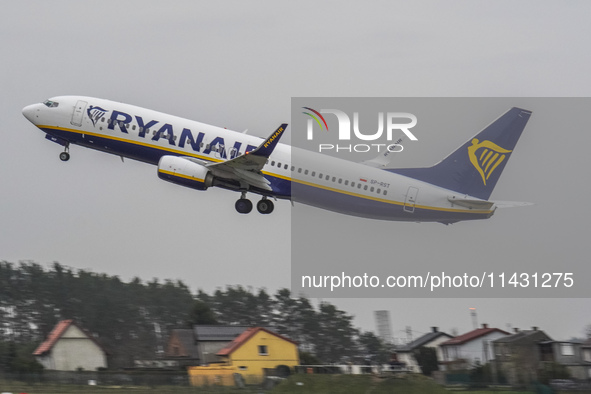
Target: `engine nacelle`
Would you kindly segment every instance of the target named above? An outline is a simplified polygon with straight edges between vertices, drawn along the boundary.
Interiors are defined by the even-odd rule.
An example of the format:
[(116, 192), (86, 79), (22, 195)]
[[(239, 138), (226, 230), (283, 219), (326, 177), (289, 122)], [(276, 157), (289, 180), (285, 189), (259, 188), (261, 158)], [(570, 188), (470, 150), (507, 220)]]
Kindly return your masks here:
[(158, 164), (158, 178), (177, 184), (199, 190), (205, 190), (213, 185), (214, 177), (208, 169), (204, 166), (181, 157), (167, 155), (162, 157), (161, 158)]

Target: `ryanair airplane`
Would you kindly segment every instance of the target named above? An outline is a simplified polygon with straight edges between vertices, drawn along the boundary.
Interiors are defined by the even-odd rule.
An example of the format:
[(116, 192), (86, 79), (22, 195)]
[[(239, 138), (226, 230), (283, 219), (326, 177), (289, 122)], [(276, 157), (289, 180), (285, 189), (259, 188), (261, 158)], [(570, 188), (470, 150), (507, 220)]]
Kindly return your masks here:
[[(237, 212), (245, 214), (251, 212), (253, 206), (246, 193), (261, 195), (256, 208), (262, 214), (270, 214), (274, 208), (273, 200), (285, 199), (345, 214), (381, 220), (452, 223), (464, 220), (485, 219), (491, 217), (497, 207), (528, 205), (519, 203), (489, 201), (490, 196), (532, 112), (518, 108), (512, 108), (436, 165), (428, 168), (387, 169), (378, 161), (355, 163), (278, 143), (288, 124), (281, 124), (266, 140), (245, 134), (122, 103), (96, 98), (76, 96), (60, 96), (23, 108), (23, 115), (46, 134), (46, 138), (63, 146), (65, 150), (58, 155), (62, 161), (70, 160), (69, 145), (73, 144), (156, 165), (158, 176), (163, 180), (202, 191), (214, 186), (242, 193), (235, 205)], [(297, 153), (298, 163), (291, 161), (292, 153)]]

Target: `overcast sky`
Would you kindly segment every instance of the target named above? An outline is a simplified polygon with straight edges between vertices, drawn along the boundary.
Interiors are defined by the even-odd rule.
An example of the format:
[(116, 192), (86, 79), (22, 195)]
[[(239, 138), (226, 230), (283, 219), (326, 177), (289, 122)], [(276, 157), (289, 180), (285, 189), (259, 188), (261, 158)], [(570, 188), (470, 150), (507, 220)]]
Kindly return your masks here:
[[(358, 219), (335, 219), (335, 214), (279, 201), (272, 215), (237, 215), (233, 206), (237, 194), (220, 190), (198, 192), (158, 180), (155, 167), (74, 146), (67, 164), (57, 159), (62, 147), (49, 141), (20, 114), (23, 106), (54, 96), (72, 94), (107, 98), (261, 136), (269, 135), (281, 122), (290, 122), (290, 99), (295, 96), (584, 97), (591, 93), (591, 53), (588, 49), (590, 3), (586, 1), (451, 1), (322, 1), (99, 1), (5, 1), (0, 19), (2, 143), (0, 147), (0, 223), (0, 259), (9, 261), (32, 260), (46, 265), (54, 261), (73, 267), (116, 275), (127, 281), (133, 277), (182, 279), (195, 290), (211, 291), (226, 285), (265, 287), (271, 292), (290, 285), (290, 215), (323, 215), (329, 224)], [(536, 206), (498, 213), (488, 221), (442, 225), (368, 221), (364, 224), (392, 233), (400, 244), (413, 239), (434, 258), (441, 258), (435, 246), (476, 231), (513, 240), (511, 252), (524, 253), (540, 244), (550, 254), (544, 264), (574, 261), (588, 265), (589, 192), (586, 154), (590, 142), (588, 130), (557, 129), (553, 133), (535, 134), (535, 113), (493, 195), (497, 199), (535, 202)], [(355, 324), (365, 330), (374, 329), (373, 310), (390, 310), (395, 337), (409, 325), (419, 334), (433, 326), (465, 332), (472, 328), (468, 307), (477, 307), (480, 321), (501, 328), (539, 326), (557, 340), (582, 335), (584, 326), (591, 323), (590, 299), (330, 299), (336, 306), (356, 316)], [(437, 135), (436, 130), (401, 161), (401, 165), (431, 165), (470, 135)], [(469, 258), (470, 250), (459, 250), (446, 261)]]

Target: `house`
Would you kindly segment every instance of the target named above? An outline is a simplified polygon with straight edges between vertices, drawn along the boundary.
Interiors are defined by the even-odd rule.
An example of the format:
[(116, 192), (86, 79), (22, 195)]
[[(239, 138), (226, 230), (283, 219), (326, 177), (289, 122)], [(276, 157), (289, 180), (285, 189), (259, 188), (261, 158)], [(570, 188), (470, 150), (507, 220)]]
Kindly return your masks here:
[(42, 364), (45, 369), (62, 371), (89, 370), (94, 370), (107, 367), (107, 353), (94, 337), (88, 333), (76, 323), (72, 320), (63, 320), (58, 323), (51, 332), (48, 337), (33, 353), (38, 362)]
[(182, 367), (194, 365), (199, 365), (200, 361), (198, 349), (193, 329), (173, 329), (170, 334), (168, 343), (165, 352), (165, 359), (178, 361), (178, 366)]
[(299, 364), (299, 355), (296, 343), (289, 339), (262, 327), (253, 327), (244, 331), (225, 347), (217, 352), (217, 356), (224, 360), (223, 364), (204, 366), (189, 367), (188, 371), (192, 385), (214, 384), (229, 385), (234, 385), (234, 374), (238, 373), (249, 383), (260, 383), (263, 377), (270, 372), (274, 375), (287, 376), (295, 366)]
[(483, 324), (481, 328), (476, 329), (469, 332), (446, 341), (440, 344), (443, 356), (442, 369), (446, 371), (455, 370), (462, 370), (469, 369), (478, 364), (485, 364), (494, 358), (491, 347), (491, 342), (502, 337), (509, 335), (506, 331), (496, 328), (489, 328), (487, 324)]
[(591, 338), (589, 338), (581, 345), (582, 361), (583, 365), (586, 367), (587, 373), (586, 379), (591, 379)]
[(216, 354), (225, 347), (237, 337), (250, 327), (249, 326), (227, 325), (196, 325), (191, 329), (176, 329), (172, 330), (165, 352), (165, 358), (172, 360), (177, 360), (181, 366), (198, 365), (206, 365), (224, 362), (224, 360)]
[(396, 349), (397, 361), (405, 363), (408, 370), (412, 372), (421, 372), (421, 369), (416, 360), (414, 354), (415, 351), (422, 347), (426, 347), (435, 348), (438, 362), (442, 362), (444, 360), (441, 348), (438, 346), (442, 343), (454, 337), (443, 332), (438, 331), (438, 327), (431, 327), (431, 331), (425, 334), (411, 342), (403, 346)]
[(591, 378), (591, 343), (578, 341), (548, 341), (540, 343), (540, 349), (542, 361), (542, 367), (544, 367), (544, 363), (559, 363), (566, 367), (572, 378), (579, 379), (587, 379)]
[(235, 366), (239, 373), (250, 375), (264, 376), (265, 372), (264, 369), (274, 369), (279, 374), (289, 375), (292, 368), (299, 364), (299, 354), (296, 342), (262, 327), (254, 327), (245, 331), (227, 346), (218, 352), (217, 355), (225, 359), (227, 365)]
[(534, 326), (531, 330), (524, 330), (514, 329), (515, 333), (492, 341), (494, 356), (494, 369), (498, 381), (503, 380), (512, 385), (526, 384), (530, 382), (538, 379), (538, 371), (542, 358), (540, 347), (540, 343), (553, 340), (546, 333)]

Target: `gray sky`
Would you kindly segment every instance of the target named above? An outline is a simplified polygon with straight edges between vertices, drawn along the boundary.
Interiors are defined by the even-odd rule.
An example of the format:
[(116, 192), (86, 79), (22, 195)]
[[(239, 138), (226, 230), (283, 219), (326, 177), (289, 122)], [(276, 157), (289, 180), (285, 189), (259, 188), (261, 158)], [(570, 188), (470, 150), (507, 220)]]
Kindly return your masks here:
[[(155, 167), (73, 146), (68, 164), (57, 159), (62, 147), (47, 141), (21, 114), (22, 107), (56, 95), (79, 94), (125, 102), (264, 137), (289, 118), (291, 96), (528, 96), (585, 97), (591, 93), (591, 52), (587, 51), (591, 5), (586, 1), (483, 1), (284, 2), (270, 1), (99, 1), (6, 1), (0, 19), (0, 41), (4, 55), (0, 65), (2, 130), (0, 192), (0, 259), (15, 261), (31, 259), (43, 264), (54, 262), (120, 276), (127, 281), (134, 276), (181, 279), (195, 289), (210, 291), (231, 283), (271, 290), (290, 285), (290, 203), (280, 201), (272, 215), (238, 215), (233, 207), (237, 194), (218, 190), (198, 192), (158, 180)], [(518, 256), (541, 244), (549, 254), (539, 255), (546, 265), (575, 260), (586, 265), (589, 209), (585, 156), (590, 141), (587, 130), (555, 130), (554, 135), (535, 135), (535, 113), (492, 197), (535, 202), (536, 206), (497, 213), (491, 220), (450, 226), (369, 221), (365, 224), (393, 233), (400, 242), (413, 235), (425, 249), (466, 233), (481, 231), (514, 241), (510, 250)], [(591, 313), (590, 299), (546, 300), (468, 299), (330, 299), (338, 307), (356, 316), (355, 324), (365, 329), (374, 329), (372, 310), (390, 309), (395, 333), (409, 326), (421, 333), (433, 325), (462, 332), (472, 329), (468, 307), (478, 307), (479, 320), (501, 328), (539, 326), (557, 339), (581, 335)], [(464, 141), (466, 135), (440, 137), (434, 134), (403, 159), (399, 165), (431, 165)], [(323, 215), (335, 223), (359, 219), (339, 218), (306, 206), (296, 206), (293, 214)], [(458, 258), (466, 258), (473, 250), (458, 251)], [(538, 171), (540, 163), (553, 164)]]

